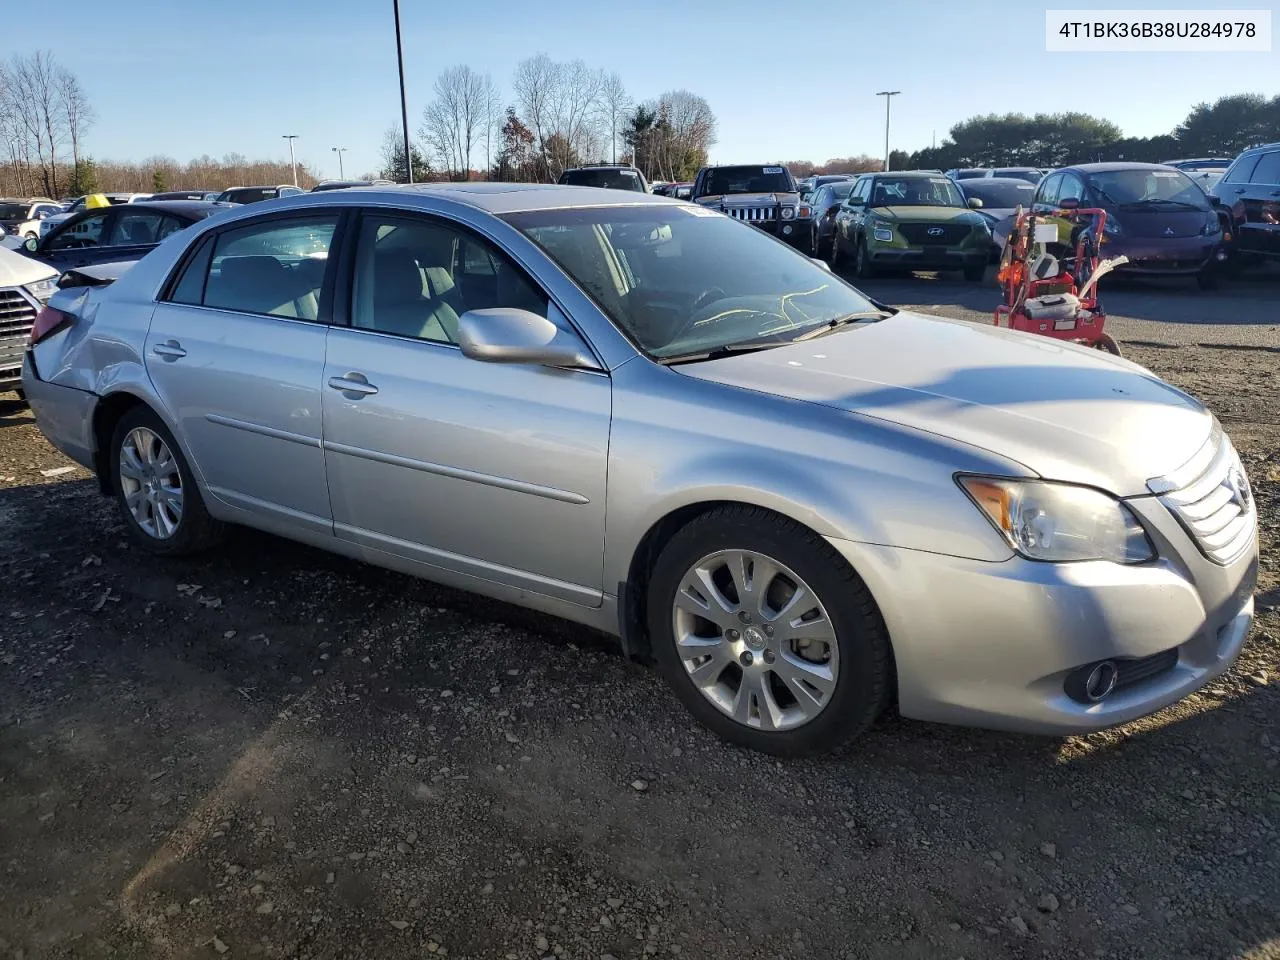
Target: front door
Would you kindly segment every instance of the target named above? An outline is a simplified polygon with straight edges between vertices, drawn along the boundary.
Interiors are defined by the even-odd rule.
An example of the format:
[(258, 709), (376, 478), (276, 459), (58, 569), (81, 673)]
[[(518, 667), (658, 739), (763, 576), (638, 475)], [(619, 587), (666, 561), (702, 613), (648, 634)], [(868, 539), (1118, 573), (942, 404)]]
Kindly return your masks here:
[(485, 580), (589, 606), (601, 603), (604, 536), (604, 502), (612, 385), (606, 374), (470, 360), (456, 346), (458, 318), (469, 309), (504, 306), (528, 309), (556, 319), (559, 313), (533, 281), (489, 242), (450, 220), (366, 211), (354, 233), (357, 245), (351, 295), (351, 326), (330, 328), (324, 378), (324, 441), (335, 535), (375, 549)]
[(321, 443), (321, 389), (329, 305), (322, 296), (328, 249), (337, 223), (337, 214), (311, 213), (286, 218), (270, 217), (206, 236), (165, 300), (157, 304), (146, 341), (146, 366), (157, 391), (213, 497), (252, 514), (263, 524), (305, 525), (322, 534), (331, 534), (331, 519)]
[(39, 241), (34, 257), (61, 271), (101, 261), (95, 260), (95, 251), (107, 242), (116, 212), (113, 208), (108, 207), (94, 210), (58, 226), (44, 238)]
[(1238, 245), (1240, 249), (1272, 256), (1280, 256), (1280, 150), (1262, 153), (1250, 176), (1250, 182), (1241, 196), (1243, 203), (1243, 217), (1238, 226)]

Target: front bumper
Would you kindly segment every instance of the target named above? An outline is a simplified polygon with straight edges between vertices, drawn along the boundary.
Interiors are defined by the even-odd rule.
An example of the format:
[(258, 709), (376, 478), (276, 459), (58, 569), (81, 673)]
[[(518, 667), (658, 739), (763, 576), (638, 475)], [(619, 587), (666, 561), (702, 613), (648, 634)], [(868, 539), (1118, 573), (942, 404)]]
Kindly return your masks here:
[[(1082, 734), (1132, 721), (1180, 700), (1228, 669), (1247, 639), (1253, 616), (1253, 593), (1258, 569), (1256, 533), (1251, 549), (1227, 567), (1206, 560), (1159, 501), (1143, 498), (1130, 501), (1155, 540), (1161, 558), (1146, 565), (1126, 566), (1103, 562), (1046, 565), (1019, 558), (993, 563), (839, 540), (830, 541), (862, 576), (879, 603), (892, 640), (897, 667), (900, 713), (914, 719), (1049, 735)], [(1160, 671), (1120, 688), (1098, 703), (1081, 703), (1066, 693), (1067, 678), (1087, 664), (1102, 661), (1162, 663)]]
[(986, 244), (979, 247), (949, 247), (934, 249), (921, 246), (890, 246), (873, 243), (866, 249), (871, 262), (876, 266), (887, 267), (897, 266), (905, 268), (927, 270), (958, 270), (987, 265), (991, 254)]
[(93, 393), (44, 381), (39, 374), (29, 350), (23, 357), (21, 386), (41, 432), (52, 444), (70, 458), (91, 471), (95, 470), (93, 431), (92, 427), (94, 411), (99, 398)]
[[(1117, 268), (1117, 272), (1131, 275), (1170, 276), (1194, 275), (1207, 268), (1212, 268), (1225, 258), (1225, 248), (1219, 238), (1192, 237), (1163, 240), (1158, 238), (1108, 239), (1102, 244), (1101, 253), (1104, 258), (1126, 255), (1130, 262)], [(1217, 257), (1221, 250), (1223, 258)]]

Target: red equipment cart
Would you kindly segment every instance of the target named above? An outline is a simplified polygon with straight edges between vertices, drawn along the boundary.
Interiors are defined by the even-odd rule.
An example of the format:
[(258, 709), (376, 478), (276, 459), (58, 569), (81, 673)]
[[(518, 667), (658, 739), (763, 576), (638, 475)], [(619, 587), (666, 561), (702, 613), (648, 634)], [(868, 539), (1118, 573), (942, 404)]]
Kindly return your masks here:
[[(1070, 341), (1120, 354), (1115, 340), (1104, 331), (1105, 315), (1099, 300), (1097, 282), (1100, 277), (1128, 259), (1123, 257), (1100, 262), (1095, 238), (1103, 238), (1107, 214), (1103, 209), (1067, 207), (1040, 219), (1032, 212), (1018, 209), (1004, 247), (997, 276), (1004, 293), (1003, 301), (994, 312), (995, 325)], [(1082, 224), (1086, 217), (1091, 220), (1091, 229), (1073, 229), (1074, 249), (1060, 260), (1042, 248), (1047, 238), (1036, 236), (1037, 220), (1054, 238), (1046, 242), (1057, 245), (1058, 220)]]

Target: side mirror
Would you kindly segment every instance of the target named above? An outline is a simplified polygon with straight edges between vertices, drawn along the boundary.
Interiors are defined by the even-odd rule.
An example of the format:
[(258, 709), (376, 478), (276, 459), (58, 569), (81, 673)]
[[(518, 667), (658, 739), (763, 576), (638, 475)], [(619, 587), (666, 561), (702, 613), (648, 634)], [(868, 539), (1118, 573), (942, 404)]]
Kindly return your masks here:
[(467, 311), (459, 318), (458, 343), (464, 356), (474, 360), (499, 363), (519, 363), (578, 369), (599, 369), (595, 359), (576, 335), (562, 330), (550, 320), (526, 310), (514, 308), (489, 308)]
[(29, 253), (36, 253), (38, 246), (38, 240), (33, 237), (29, 237), (23, 242), (22, 246), (25, 251)]
[(846, 205), (850, 207), (857, 207), (865, 205), (865, 198), (857, 198), (850, 196), (845, 202)]
[(967, 204), (970, 209), (979, 209), (983, 207), (983, 201), (977, 197), (972, 197), (968, 199)]

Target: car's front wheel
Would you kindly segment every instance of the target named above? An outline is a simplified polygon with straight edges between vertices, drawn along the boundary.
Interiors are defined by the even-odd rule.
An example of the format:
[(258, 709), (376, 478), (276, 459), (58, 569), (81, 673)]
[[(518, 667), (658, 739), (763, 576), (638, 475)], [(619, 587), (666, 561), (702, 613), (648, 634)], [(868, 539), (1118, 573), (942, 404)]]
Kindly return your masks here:
[(150, 552), (165, 555), (193, 554), (216, 544), (222, 538), (223, 526), (209, 515), (190, 469), (170, 431), (155, 413), (144, 407), (137, 407), (125, 414), (116, 426), (112, 440), (111, 465), (119, 508), (132, 537)]
[(828, 260), (833, 270), (837, 270), (843, 266), (844, 260), (843, 253), (841, 249), (841, 234), (838, 226), (833, 229), (828, 256)]
[(872, 262), (864, 240), (859, 239), (855, 249), (854, 274), (858, 279), (869, 279), (874, 277), (876, 272)]
[(875, 603), (862, 580), (823, 538), (794, 522), (758, 508), (732, 506), (714, 510), (690, 522), (670, 540), (660, 554), (650, 584), (647, 612), (654, 656), (678, 697), (704, 725), (731, 742), (778, 755), (802, 755), (830, 751), (867, 729), (884, 709), (891, 692), (892, 660), (887, 632)]

